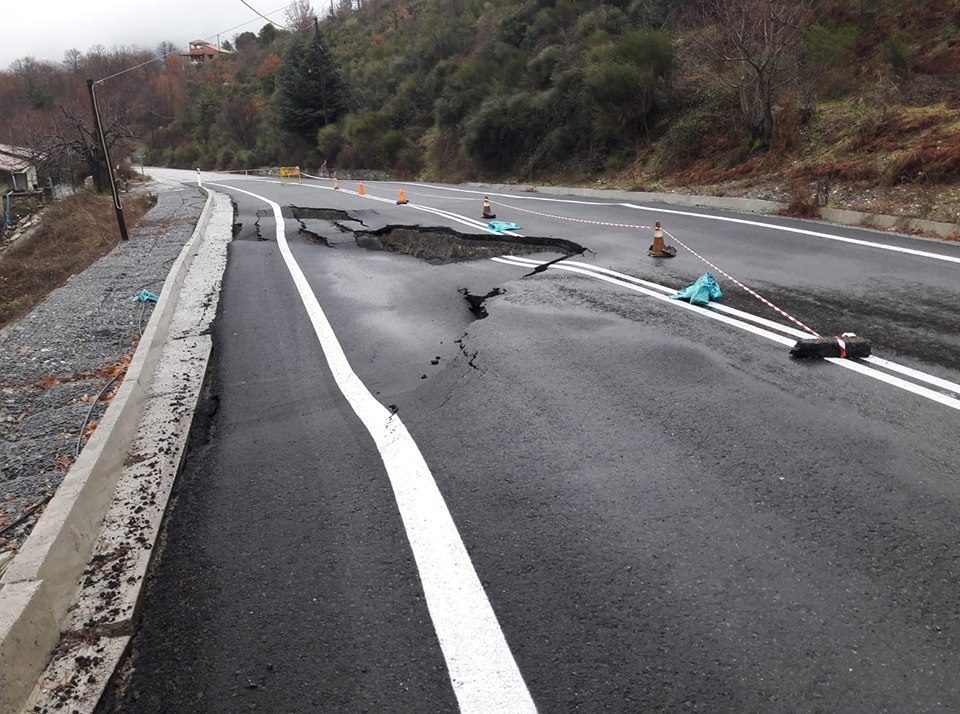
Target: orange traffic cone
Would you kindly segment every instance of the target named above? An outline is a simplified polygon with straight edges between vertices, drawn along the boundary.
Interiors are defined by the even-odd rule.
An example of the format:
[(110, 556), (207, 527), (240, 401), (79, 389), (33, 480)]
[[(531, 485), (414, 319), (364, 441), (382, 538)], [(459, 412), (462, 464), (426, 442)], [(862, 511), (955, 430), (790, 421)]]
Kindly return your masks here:
[(340, 188), (339, 181), (335, 176), (333, 179), (333, 189), (337, 190)]
[(410, 203), (406, 197), (405, 191), (401, 189), (398, 196), (397, 205), (404, 205)]
[(676, 254), (676, 249), (665, 244), (660, 221), (656, 221), (654, 229), (654, 241), (648, 251), (648, 255), (652, 257), (674, 257)]
[(490, 203), (488, 197), (484, 195), (483, 204), (482, 218), (487, 219), (493, 219), (497, 217), (492, 211)]
[(358, 194), (361, 196), (365, 196), (366, 193), (365, 188), (362, 182), (360, 182), (358, 188)]

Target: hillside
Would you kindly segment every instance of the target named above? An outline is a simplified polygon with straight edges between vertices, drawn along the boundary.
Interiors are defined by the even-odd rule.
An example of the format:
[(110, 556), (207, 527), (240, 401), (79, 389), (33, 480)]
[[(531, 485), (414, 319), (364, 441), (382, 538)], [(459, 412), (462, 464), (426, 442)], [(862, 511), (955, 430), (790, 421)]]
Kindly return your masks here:
[[(310, 7), (302, 0), (288, 18), (292, 33), (266, 25), (256, 34), (244, 32), (227, 45), (235, 51), (200, 67), (184, 66), (175, 55), (122, 76), (126, 91), (106, 85), (103, 91), (130, 103), (130, 134), (120, 144), (132, 148), (141, 136), (151, 162), (172, 166), (233, 169), (285, 163), (346, 169), (380, 169), (401, 176), (454, 181), (481, 179), (751, 195), (791, 200), (801, 213), (809, 208), (818, 186), (829, 189), (831, 204), (952, 221), (960, 221), (960, 0), (676, 0), (524, 0), (348, 0), (321, 22), (319, 39), (308, 19)], [(6, 76), (12, 92), (30, 90), (30, 112), (55, 111), (62, 76), (48, 104), (37, 105), (37, 79), (25, 83), (21, 66)], [(114, 53), (114, 66), (139, 57)], [(88, 53), (79, 62), (104, 61)]]

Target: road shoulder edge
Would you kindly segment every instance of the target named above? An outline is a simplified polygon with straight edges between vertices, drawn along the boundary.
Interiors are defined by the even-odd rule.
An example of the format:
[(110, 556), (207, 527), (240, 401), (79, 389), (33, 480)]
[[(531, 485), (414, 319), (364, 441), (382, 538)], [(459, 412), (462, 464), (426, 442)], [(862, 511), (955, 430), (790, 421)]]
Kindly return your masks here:
[[(767, 215), (789, 219), (793, 217), (779, 213), (788, 207), (786, 203), (771, 200), (761, 199), (661, 192), (652, 192), (537, 185), (526, 189), (532, 193), (555, 195), (567, 195), (591, 198), (660, 203), (686, 207), (709, 208), (743, 213)], [(876, 230), (888, 235), (892, 232), (910, 238), (931, 239), (911, 232), (917, 231), (931, 235), (939, 242), (945, 241), (948, 237), (960, 234), (960, 224), (828, 207), (818, 207), (819, 217), (805, 218), (801, 220), (851, 227)], [(480, 183), (469, 183), (465, 185), (494, 190), (523, 190), (520, 185)]]
[(232, 223), (232, 208), (228, 198), (222, 196), (218, 204), (215, 192), (205, 191), (207, 199), (191, 238), (182, 248), (163, 285), (156, 309), (149, 320), (123, 380), (99, 426), (75, 462), (24, 545), (0, 581), (0, 711), (17, 711), (23, 706), (66, 629), (77, 584), (87, 568), (126, 461), (151, 397), (151, 390), (172, 331), (188, 273), (195, 266), (211, 224)]

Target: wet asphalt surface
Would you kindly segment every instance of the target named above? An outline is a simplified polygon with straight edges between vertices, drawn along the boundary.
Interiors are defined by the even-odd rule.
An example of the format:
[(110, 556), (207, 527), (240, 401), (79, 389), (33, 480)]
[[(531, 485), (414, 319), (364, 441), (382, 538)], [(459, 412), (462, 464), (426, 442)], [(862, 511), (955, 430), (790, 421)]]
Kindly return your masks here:
[[(533, 698), (541, 711), (951, 711), (960, 707), (960, 478), (957, 411), (829, 364), (794, 362), (774, 343), (585, 276), (549, 270), (538, 274), (485, 259), (443, 263), (359, 247), (354, 232), (317, 219), (305, 237), (291, 214), (286, 223), (288, 241), (357, 374), (383, 405), (395, 406), (433, 472)], [(214, 339), (207, 397), (169, 513), (121, 691), (105, 707), (126, 711), (450, 711), (457, 706), (390, 485), (373, 441), (337, 389), (275, 242), (272, 216), (254, 228), (259, 201), (234, 192), (242, 227), (231, 247)], [(745, 226), (671, 214), (664, 224), (682, 240), (823, 332), (852, 331), (872, 337), (877, 354), (956, 381), (959, 326), (955, 264)], [(520, 222), (525, 234), (574, 240), (590, 250), (580, 260), (676, 287), (707, 269), (688, 254), (660, 263), (645, 257), (649, 234), (561, 221), (496, 207), (499, 218)], [(372, 230), (391, 224), (465, 227), (439, 217), (332, 191), (248, 181), (221, 181), (290, 205), (340, 208)], [(646, 224), (656, 218), (630, 208), (501, 201), (588, 220)], [(832, 227), (829, 232), (960, 256), (960, 247)], [(475, 217), (480, 203), (410, 195), (410, 200)], [(726, 303), (772, 318), (721, 278)], [(489, 316), (478, 320), (460, 291), (481, 295), (504, 290), (484, 303)], [(393, 198), (396, 185), (373, 184), (369, 193)], [(757, 220), (801, 227), (801, 222), (765, 217)]]

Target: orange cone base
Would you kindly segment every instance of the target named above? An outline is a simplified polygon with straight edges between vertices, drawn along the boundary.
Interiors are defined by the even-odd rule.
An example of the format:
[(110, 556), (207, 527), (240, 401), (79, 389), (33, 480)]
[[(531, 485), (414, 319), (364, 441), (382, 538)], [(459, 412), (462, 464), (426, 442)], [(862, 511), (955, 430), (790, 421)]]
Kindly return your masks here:
[(662, 258), (671, 258), (676, 256), (677, 252), (675, 247), (663, 245), (658, 251), (655, 246), (652, 244), (648, 251), (648, 255), (651, 257)]

